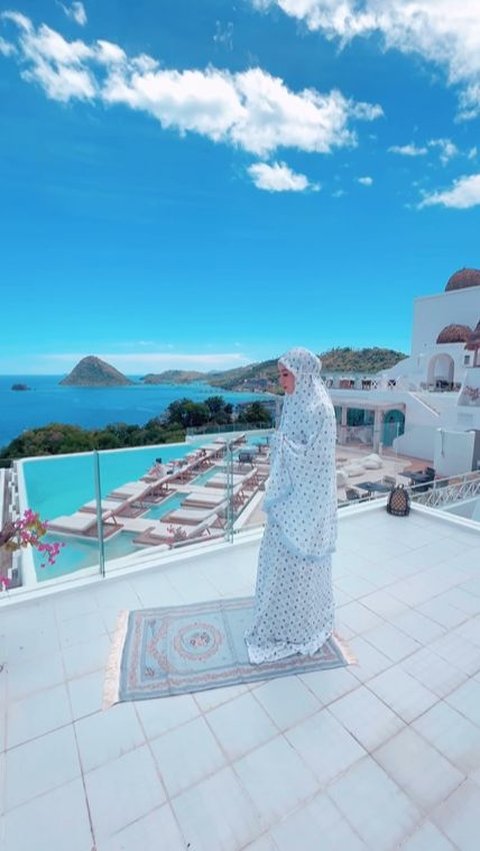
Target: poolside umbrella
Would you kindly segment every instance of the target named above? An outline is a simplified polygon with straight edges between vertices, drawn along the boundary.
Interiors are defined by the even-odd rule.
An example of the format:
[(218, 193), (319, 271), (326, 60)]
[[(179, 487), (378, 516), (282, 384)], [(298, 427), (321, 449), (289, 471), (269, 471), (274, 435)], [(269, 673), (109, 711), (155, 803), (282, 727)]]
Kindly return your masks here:
[(474, 351), (474, 356), (473, 367), (480, 367), (480, 363), (478, 363), (478, 352), (480, 348), (480, 320), (476, 327), (469, 337), (465, 345), (465, 349), (470, 351)]

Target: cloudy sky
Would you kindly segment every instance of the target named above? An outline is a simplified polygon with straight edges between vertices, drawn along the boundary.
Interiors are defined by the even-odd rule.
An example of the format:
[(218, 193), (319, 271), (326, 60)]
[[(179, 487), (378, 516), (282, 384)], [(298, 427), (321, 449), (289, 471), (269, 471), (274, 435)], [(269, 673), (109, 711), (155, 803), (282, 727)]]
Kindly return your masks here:
[(413, 297), (442, 291), (449, 276), (461, 266), (480, 266), (480, 3), (476, 0), (207, 0), (105, 0), (101, 3), (19, 0), (0, 14), (0, 208), (2, 243), (2, 332), (0, 340), (0, 373), (64, 373), (86, 354), (97, 354), (129, 374), (171, 368), (225, 368), (277, 355), (294, 343), (320, 351), (333, 346), (389, 346), (409, 351)]

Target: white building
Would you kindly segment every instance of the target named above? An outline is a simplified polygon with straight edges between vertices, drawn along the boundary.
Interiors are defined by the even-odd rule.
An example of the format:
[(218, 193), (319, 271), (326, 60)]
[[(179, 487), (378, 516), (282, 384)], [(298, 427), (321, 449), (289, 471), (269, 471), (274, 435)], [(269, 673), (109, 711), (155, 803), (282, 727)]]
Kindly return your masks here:
[[(379, 373), (375, 389), (330, 389), (335, 407), (341, 408), (340, 439), (342, 443), (342, 427), (346, 428), (348, 408), (371, 410), (374, 416), (373, 439), (374, 449), (382, 442), (391, 442), (399, 453), (431, 461), (442, 476), (477, 468), (480, 463), (480, 367), (477, 356), (480, 345), (480, 270), (463, 269), (451, 276), (442, 294), (417, 298), (414, 305), (411, 355), (390, 369)], [(405, 432), (392, 440), (384, 440), (386, 420), (391, 419), (394, 411)]]

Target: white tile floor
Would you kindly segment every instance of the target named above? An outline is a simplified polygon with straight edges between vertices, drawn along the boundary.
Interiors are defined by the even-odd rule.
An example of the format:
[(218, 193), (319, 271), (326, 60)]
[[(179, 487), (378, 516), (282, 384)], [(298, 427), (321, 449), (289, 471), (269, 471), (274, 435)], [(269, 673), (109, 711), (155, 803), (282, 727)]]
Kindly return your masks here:
[(380, 506), (342, 517), (333, 573), (338, 592), (338, 620), (359, 663), (352, 667), (172, 698), (121, 704), (105, 712), (101, 709), (104, 668), (118, 611), (253, 593), (258, 542), (181, 559), (152, 570), (28, 602), (0, 607), (0, 752), (0, 848), (15, 851), (187, 851), (394, 851), (469, 851), (478, 848), (478, 814), (480, 810), (480, 534), (430, 514), (414, 510), (408, 519), (390, 518)]

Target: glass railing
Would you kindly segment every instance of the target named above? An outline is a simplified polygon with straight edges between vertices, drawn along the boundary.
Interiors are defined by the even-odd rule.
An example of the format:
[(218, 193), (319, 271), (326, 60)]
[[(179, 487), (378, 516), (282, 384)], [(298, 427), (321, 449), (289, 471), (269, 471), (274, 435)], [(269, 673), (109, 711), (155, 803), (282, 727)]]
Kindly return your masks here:
[[(99, 578), (136, 565), (157, 565), (163, 558), (188, 547), (200, 548), (255, 536), (265, 523), (263, 502), (270, 461), (271, 430), (196, 436), (185, 443), (6, 461), (0, 465), (0, 529), (8, 529), (8, 523), (19, 523), (29, 509), (47, 523), (47, 532), (36, 541), (49, 547), (27, 546), (14, 552), (0, 544), (0, 575), (9, 580), (12, 590), (45, 588), (48, 583), (66, 583), (73, 580)], [(413, 500), (434, 507), (480, 495), (480, 474), (468, 474), (459, 478), (416, 481), (414, 476), (426, 466), (399, 455), (390, 447), (379, 447), (378, 453), (359, 441), (336, 446), (337, 502), (341, 508), (387, 495), (395, 484), (405, 484)], [(58, 545), (51, 564), (48, 558)]]
[[(203, 546), (232, 540), (234, 531), (252, 513), (252, 504), (268, 475), (268, 455), (271, 430), (257, 430), (193, 436), (185, 443), (24, 459), (7, 459), (0, 468), (0, 529), (8, 528), (9, 522), (17, 524), (27, 510), (34, 513), (48, 526), (37, 542), (42, 546), (27, 546), (12, 553), (3, 543), (0, 547), (1, 571), (11, 588), (37, 589), (51, 582), (57, 583), (106, 575), (135, 564), (155, 563), (163, 556), (190, 546)], [(52, 548), (57, 550), (51, 563)]]
[(117, 526), (116, 532), (112, 527), (110, 543), (105, 540), (105, 563), (107, 572), (135, 561), (147, 561), (173, 549), (224, 538), (228, 511), (228, 474), (227, 443), (225, 438), (206, 436), (202, 442), (156, 447), (147, 452), (133, 454), (130, 481), (120, 481), (121, 472), (119, 467), (116, 483), (108, 473), (108, 465), (112, 466), (112, 459), (103, 452), (98, 460), (101, 479), (109, 484), (102, 487), (105, 498), (104, 507), (111, 513)]
[(0, 468), (0, 526), (10, 537), (0, 548), (0, 557), (3, 561), (2, 574), (12, 588), (19, 587), (31, 589), (43, 587), (47, 583), (94, 575), (99, 573), (99, 542), (103, 536), (97, 522), (96, 505), (99, 492), (95, 479), (94, 455), (90, 452), (55, 456), (42, 456), (25, 459), (10, 459), (9, 466)]

